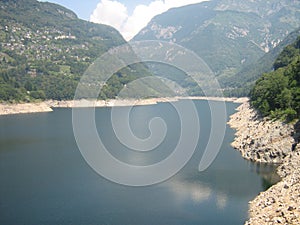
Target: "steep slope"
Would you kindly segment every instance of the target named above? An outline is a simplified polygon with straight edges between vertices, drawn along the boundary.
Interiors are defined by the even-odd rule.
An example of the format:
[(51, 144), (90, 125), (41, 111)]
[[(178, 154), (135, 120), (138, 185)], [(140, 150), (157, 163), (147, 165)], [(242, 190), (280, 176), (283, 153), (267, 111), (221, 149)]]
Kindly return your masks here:
[(300, 34), (300, 28), (298, 28), (298, 29), (292, 32), (277, 46), (269, 52), (267, 53), (257, 61), (245, 67), (239, 72), (237, 74), (226, 81), (230, 86), (238, 87), (242, 87), (246, 85), (253, 85), (256, 80), (264, 73), (271, 72), (273, 69), (274, 62), (279, 55), (285, 47), (295, 42)]
[[(126, 43), (118, 31), (111, 27), (92, 23), (78, 19), (76, 15), (71, 11), (61, 6), (46, 2), (39, 2), (35, 0), (0, 0), (0, 38), (1, 42), (0, 49), (0, 100), (9, 101), (30, 101), (33, 99), (72, 99), (74, 95), (74, 91), (81, 76), (88, 66), (98, 57), (110, 48)], [(124, 68), (124, 72), (119, 74), (119, 78), (116, 80), (113, 88), (106, 88), (106, 93), (102, 93), (103, 98), (115, 96), (117, 92), (123, 85), (141, 72), (147, 73), (144, 67), (140, 65)], [(127, 73), (126, 79), (122, 76)]]
[(269, 116), (286, 120), (299, 119), (300, 111), (300, 39), (300, 35), (294, 43), (285, 47), (275, 61), (274, 66), (274, 71), (265, 74), (257, 80), (253, 89), (251, 92), (251, 104), (261, 112), (265, 116)]
[(230, 87), (231, 83), (226, 83), (228, 79), (250, 64), (255, 62), (266, 53), (277, 46), (289, 33), (299, 27), (300, 21), (300, 1), (291, 0), (293, 1), (284, 0), (264, 1), (260, 0), (256, 1), (244, 0), (240, 1), (236, 0), (214, 0), (179, 8), (172, 9), (167, 12), (157, 16), (142, 30), (134, 38), (134, 40), (162, 40), (177, 43), (186, 47), (196, 52), (211, 68), (218, 77), (224, 87)]

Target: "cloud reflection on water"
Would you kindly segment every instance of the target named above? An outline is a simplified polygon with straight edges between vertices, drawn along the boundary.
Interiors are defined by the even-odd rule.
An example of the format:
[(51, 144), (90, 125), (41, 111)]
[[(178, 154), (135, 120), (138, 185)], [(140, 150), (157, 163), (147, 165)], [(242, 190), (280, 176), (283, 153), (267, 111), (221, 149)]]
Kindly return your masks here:
[(179, 202), (177, 203), (182, 203), (186, 201), (192, 201), (196, 204), (200, 205), (213, 198), (217, 199), (216, 200), (216, 204), (217, 208), (222, 210), (222, 209), (226, 208), (228, 200), (228, 196), (224, 193), (223, 192), (219, 192), (205, 183), (204, 183), (197, 181), (191, 182), (186, 179), (183, 179), (178, 177), (174, 177), (173, 179), (168, 182), (164, 183), (165, 185), (174, 196), (174, 199)]

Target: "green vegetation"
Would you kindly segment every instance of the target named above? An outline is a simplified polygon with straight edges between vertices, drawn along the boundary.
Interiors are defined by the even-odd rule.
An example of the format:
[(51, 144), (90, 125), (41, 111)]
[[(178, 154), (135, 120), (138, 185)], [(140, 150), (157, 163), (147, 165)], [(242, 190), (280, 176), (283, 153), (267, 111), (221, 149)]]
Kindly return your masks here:
[(274, 71), (263, 75), (256, 83), (251, 93), (251, 104), (260, 111), (263, 116), (270, 116), (273, 118), (290, 121), (299, 118), (300, 114), (300, 35), (296, 42), (286, 47), (275, 61), (274, 66)]
[[(39, 2), (35, 0), (1, 0), (0, 6), (0, 101), (20, 102), (21, 101), (33, 101), (36, 99), (50, 99), (63, 100), (72, 99), (78, 83), (84, 72), (89, 66), (95, 60), (110, 48), (126, 43), (121, 35), (112, 27), (92, 23), (78, 19), (76, 15), (71, 11), (58, 5), (46, 2)], [(140, 76), (150, 75), (145, 66), (136, 64), (122, 70), (110, 79), (100, 95), (101, 98), (114, 98), (122, 87), (128, 82)]]

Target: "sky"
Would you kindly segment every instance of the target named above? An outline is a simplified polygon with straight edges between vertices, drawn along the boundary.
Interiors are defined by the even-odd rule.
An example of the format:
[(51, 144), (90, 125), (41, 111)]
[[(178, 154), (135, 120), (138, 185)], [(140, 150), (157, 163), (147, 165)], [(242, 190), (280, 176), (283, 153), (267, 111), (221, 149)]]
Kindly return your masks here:
[(166, 11), (171, 8), (202, 2), (203, 0), (134, 0), (84, 0), (86, 1), (78, 0), (48, 0), (46, 1), (56, 3), (66, 7), (70, 9), (76, 13), (79, 18), (93, 22), (97, 23), (106, 24), (112, 26), (118, 30), (128, 42), (132, 38), (143, 28), (148, 24), (153, 17)]

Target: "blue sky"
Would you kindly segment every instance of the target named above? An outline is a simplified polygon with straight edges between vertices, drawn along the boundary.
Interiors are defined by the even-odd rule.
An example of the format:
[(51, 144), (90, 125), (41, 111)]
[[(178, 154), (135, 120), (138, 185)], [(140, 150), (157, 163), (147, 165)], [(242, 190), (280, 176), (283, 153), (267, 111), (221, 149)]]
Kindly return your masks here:
[[(100, 0), (88, 0), (84, 1), (80, 0), (48, 0), (46, 1), (51, 2), (59, 4), (66, 7), (66, 8), (70, 9), (75, 12), (78, 16), (80, 18), (85, 20), (89, 20), (92, 13), (96, 8), (97, 4), (100, 3)], [(128, 7), (129, 14), (130, 13), (132, 13), (135, 7), (136, 6), (140, 4), (144, 4), (148, 5), (151, 1), (152, 0), (121, 0), (118, 2), (120, 2)]]
[(106, 24), (112, 26), (118, 30), (123, 36), (127, 40), (129, 40), (148, 24), (153, 17), (166, 11), (171, 8), (184, 6), (190, 4), (198, 3), (206, 0), (135, 0), (84, 0), (86, 1), (78, 0), (47, 0), (47, 1), (59, 4), (64, 6), (70, 9), (76, 13), (79, 18), (97, 23)]

